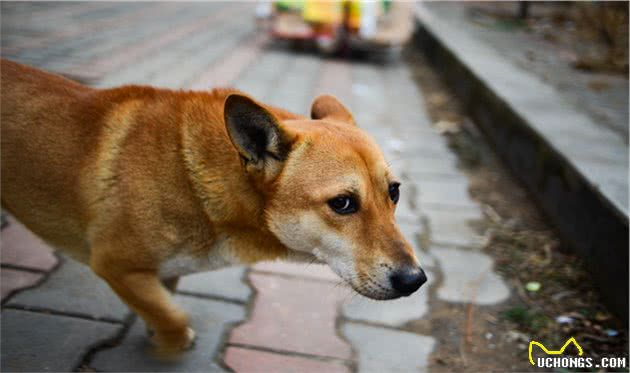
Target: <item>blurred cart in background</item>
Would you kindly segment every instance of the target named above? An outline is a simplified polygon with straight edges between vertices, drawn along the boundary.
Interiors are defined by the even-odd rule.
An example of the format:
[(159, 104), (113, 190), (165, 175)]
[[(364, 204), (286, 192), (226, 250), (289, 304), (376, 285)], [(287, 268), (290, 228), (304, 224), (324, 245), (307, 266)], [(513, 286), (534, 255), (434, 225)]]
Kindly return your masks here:
[(411, 36), (413, 29), (412, 11), (413, 3), (387, 0), (375, 1), (355, 1), (331, 0), (327, 1), (307, 0), (285, 0), (259, 4), (258, 19), (267, 18), (269, 31), (274, 39), (301, 42), (313, 43), (320, 52), (327, 54), (333, 54), (345, 51), (363, 51), (379, 53), (397, 53)]

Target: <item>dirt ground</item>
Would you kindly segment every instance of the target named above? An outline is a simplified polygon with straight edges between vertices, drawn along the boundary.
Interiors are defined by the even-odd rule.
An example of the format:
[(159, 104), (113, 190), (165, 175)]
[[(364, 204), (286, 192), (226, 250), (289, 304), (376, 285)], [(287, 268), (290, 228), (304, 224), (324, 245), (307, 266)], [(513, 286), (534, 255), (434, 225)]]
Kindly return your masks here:
[(611, 315), (601, 303), (580, 260), (571, 253), (571, 248), (563, 246), (528, 194), (514, 179), (485, 142), (482, 135), (463, 111), (454, 97), (435, 72), (430, 69), (419, 52), (410, 48), (403, 54), (414, 68), (415, 78), (424, 95), (434, 128), (448, 138), (449, 145), (458, 155), (460, 168), (467, 173), (470, 183), (470, 193), (482, 206), (485, 218), (475, 226), (484, 236), (484, 251), (496, 259), (495, 270), (501, 274), (516, 295), (500, 306), (491, 307), (459, 306), (443, 302), (433, 310), (430, 319), (411, 326), (429, 332), (439, 340), (430, 369), (436, 372), (464, 371), (471, 372), (540, 371), (528, 363), (527, 350), (529, 340), (534, 339), (548, 346), (561, 346), (569, 337), (575, 337), (589, 356), (628, 356), (627, 334), (621, 323)]

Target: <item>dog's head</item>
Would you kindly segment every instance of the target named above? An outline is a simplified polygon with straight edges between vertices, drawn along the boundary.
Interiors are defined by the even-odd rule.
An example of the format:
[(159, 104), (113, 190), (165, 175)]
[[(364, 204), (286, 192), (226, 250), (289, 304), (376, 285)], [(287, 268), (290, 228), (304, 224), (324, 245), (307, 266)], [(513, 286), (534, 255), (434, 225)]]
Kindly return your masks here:
[(372, 139), (357, 127), (349, 111), (332, 96), (320, 96), (313, 102), (310, 119), (280, 121), (268, 110), (246, 96), (232, 95), (226, 99), (224, 115), (229, 136), (242, 157), (246, 169), (267, 199), (265, 211), (268, 227), (289, 250), (309, 253), (326, 263), (358, 292), (372, 299), (391, 299), (413, 294), (427, 279), (416, 258), (412, 247), (405, 239), (395, 223), (394, 213), (399, 197), (399, 182), (391, 172), (379, 148)]

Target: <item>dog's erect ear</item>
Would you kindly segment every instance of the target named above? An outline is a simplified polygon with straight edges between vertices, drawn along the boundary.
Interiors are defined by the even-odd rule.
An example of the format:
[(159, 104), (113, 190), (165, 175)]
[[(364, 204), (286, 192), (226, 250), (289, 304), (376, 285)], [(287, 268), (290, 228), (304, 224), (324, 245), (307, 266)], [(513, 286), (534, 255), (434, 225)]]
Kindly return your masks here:
[(267, 160), (283, 161), (287, 156), (291, 148), (290, 136), (284, 131), (279, 122), (272, 113), (250, 98), (239, 94), (231, 94), (227, 98), (224, 105), (224, 119), (228, 134), (232, 142), (248, 166), (260, 170), (264, 168)]
[(318, 119), (331, 118), (351, 124), (356, 125), (352, 115), (349, 110), (334, 97), (330, 95), (321, 95), (316, 98), (311, 106), (311, 118), (316, 120)]

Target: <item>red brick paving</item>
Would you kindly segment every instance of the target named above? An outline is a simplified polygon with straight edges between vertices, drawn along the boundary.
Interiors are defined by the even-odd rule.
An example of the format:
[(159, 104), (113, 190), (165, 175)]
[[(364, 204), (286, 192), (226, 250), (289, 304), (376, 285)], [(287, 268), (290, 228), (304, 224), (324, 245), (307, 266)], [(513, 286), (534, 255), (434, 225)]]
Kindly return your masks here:
[(324, 265), (316, 264), (309, 265), (307, 264), (301, 264), (285, 262), (264, 262), (254, 265), (253, 269), (257, 271), (267, 272), (285, 275), (309, 278), (318, 280), (329, 281), (337, 283), (341, 281), (341, 278), (336, 275), (330, 268)]
[(326, 372), (327, 373), (348, 373), (350, 370), (342, 364), (310, 359), (294, 356), (282, 355), (274, 353), (248, 349), (235, 347), (231, 347), (227, 349), (224, 361), (230, 368), (237, 372), (247, 373), (254, 372), (272, 372), (276, 373), (285, 372), (316, 373)]
[(296, 278), (292, 279), (278, 276), (251, 273), (249, 278), (258, 292), (249, 321), (233, 330), (229, 342), (307, 354), (350, 359), (352, 354), (350, 346), (337, 335), (335, 322), (338, 308), (341, 302), (348, 297), (348, 289), (330, 283)]
[(237, 16), (243, 11), (243, 6), (240, 4), (230, 6), (189, 23), (163, 31), (160, 34), (135, 43), (125, 45), (121, 49), (111, 52), (108, 57), (101, 56), (95, 61), (90, 61), (77, 69), (88, 74), (102, 75), (126, 65), (135, 63), (142, 56), (153, 50), (164, 47), (171, 43), (175, 42), (195, 32), (203, 32), (210, 25), (225, 18)]
[(96, 21), (91, 19), (81, 23), (77, 22), (74, 27), (54, 33), (48, 33), (43, 36), (20, 43), (18, 50), (24, 50), (42, 47), (71, 38), (83, 36), (87, 33), (93, 33), (113, 27), (121, 27), (132, 22), (138, 21), (151, 15), (146, 9), (142, 8), (116, 18), (109, 18)]
[(20, 270), (15, 270), (6, 268), (2, 268), (0, 271), (0, 278), (1, 300), (3, 301), (14, 292), (21, 289), (35, 285), (42, 279), (44, 275)]
[(57, 18), (61, 18), (58, 20), (64, 22), (68, 17), (72, 18), (84, 13), (96, 10), (111, 8), (115, 5), (105, 2), (77, 2), (70, 6), (66, 5), (53, 8), (44, 7), (40, 9), (33, 9), (28, 13), (28, 17), (24, 17), (24, 22), (32, 22), (33, 19), (39, 22), (38, 18), (44, 17), (49, 20)]
[(22, 225), (13, 218), (9, 218), (9, 225), (2, 230), (1, 235), (0, 260), (2, 264), (6, 264), (44, 271), (49, 271), (53, 269), (57, 263), (57, 259), (53, 254), (52, 249)]

